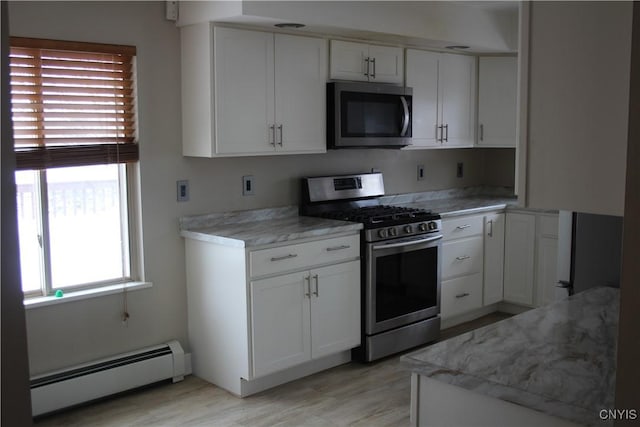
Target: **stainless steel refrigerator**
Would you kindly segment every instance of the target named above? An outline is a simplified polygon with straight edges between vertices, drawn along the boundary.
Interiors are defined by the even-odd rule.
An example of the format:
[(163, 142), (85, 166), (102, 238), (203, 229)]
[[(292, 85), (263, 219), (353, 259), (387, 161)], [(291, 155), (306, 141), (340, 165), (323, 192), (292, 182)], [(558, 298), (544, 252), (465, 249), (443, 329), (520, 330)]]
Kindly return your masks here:
[(623, 217), (563, 211), (560, 211), (559, 218), (558, 251), (558, 287), (564, 290), (564, 295), (577, 293), (596, 286), (604, 286), (619, 287), (621, 266), (622, 238)]

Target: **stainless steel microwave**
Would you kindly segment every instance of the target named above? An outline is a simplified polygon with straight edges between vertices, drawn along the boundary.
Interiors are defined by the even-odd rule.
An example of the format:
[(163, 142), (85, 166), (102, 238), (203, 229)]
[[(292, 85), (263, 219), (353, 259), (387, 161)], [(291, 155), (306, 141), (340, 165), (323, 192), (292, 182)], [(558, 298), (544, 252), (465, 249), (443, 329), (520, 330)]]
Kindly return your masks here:
[(347, 82), (328, 82), (327, 87), (327, 138), (328, 148), (400, 148), (411, 144), (412, 128), (412, 88), (383, 84)]

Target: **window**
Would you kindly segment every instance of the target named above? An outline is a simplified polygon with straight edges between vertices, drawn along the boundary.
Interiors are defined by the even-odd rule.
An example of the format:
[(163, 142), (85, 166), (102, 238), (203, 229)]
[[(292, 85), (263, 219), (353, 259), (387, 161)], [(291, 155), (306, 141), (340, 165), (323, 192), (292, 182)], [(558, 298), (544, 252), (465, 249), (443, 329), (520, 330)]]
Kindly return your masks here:
[(12, 113), (17, 169), (16, 174), (19, 234), (23, 290), (26, 296), (52, 295), (58, 290), (68, 291), (130, 281), (136, 278), (136, 245), (132, 244), (136, 217), (132, 204), (132, 178), (138, 159), (135, 106), (135, 47), (19, 38), (11, 38), (10, 60)]

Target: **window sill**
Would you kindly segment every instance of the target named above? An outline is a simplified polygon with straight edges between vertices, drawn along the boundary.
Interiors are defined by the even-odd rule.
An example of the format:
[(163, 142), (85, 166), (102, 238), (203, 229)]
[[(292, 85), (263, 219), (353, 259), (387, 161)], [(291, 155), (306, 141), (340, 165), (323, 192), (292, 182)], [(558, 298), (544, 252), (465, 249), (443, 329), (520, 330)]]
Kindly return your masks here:
[(127, 282), (125, 283), (110, 285), (92, 289), (85, 290), (66, 293), (61, 297), (50, 296), (25, 299), (24, 304), (25, 309), (29, 309), (54, 305), (69, 302), (83, 300), (108, 295), (122, 293), (124, 290), (129, 291), (139, 290), (152, 287), (152, 282)]

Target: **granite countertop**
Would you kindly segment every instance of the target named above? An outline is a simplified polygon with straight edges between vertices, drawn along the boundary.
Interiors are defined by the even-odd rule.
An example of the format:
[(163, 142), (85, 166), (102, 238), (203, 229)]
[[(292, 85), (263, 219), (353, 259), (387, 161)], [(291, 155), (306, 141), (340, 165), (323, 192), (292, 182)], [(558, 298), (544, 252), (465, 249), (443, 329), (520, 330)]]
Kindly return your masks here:
[(440, 214), (442, 218), (499, 210), (516, 205), (517, 200), (511, 188), (473, 187), (471, 188), (434, 191), (420, 193), (404, 194), (382, 197), (382, 203), (391, 205), (404, 206), (429, 210)]
[(363, 228), (362, 224), (350, 222), (310, 217), (298, 216), (298, 209), (295, 205), (290, 207), (221, 213), (186, 217), (180, 219), (181, 236), (188, 238), (236, 247), (256, 247), (280, 242), (284, 242), (312, 237), (320, 237), (344, 232), (357, 231)]
[[(359, 230), (363, 228), (362, 224), (318, 218), (298, 216), (298, 206), (218, 213), (180, 218), (180, 230), (183, 237), (238, 247), (254, 247), (306, 238)], [(384, 196), (379, 200), (382, 204), (406, 206), (430, 210), (440, 214), (443, 218), (498, 210), (515, 207), (517, 200), (513, 194), (513, 189), (504, 187), (471, 187), (467, 188)]]
[(619, 290), (612, 288), (594, 288), (549, 305), (532, 310), (502, 321), (432, 345), (401, 357), (401, 362), (415, 372), (430, 378), (533, 409), (583, 425), (610, 425), (599, 418), (599, 410), (614, 408), (615, 374), (619, 303)]

